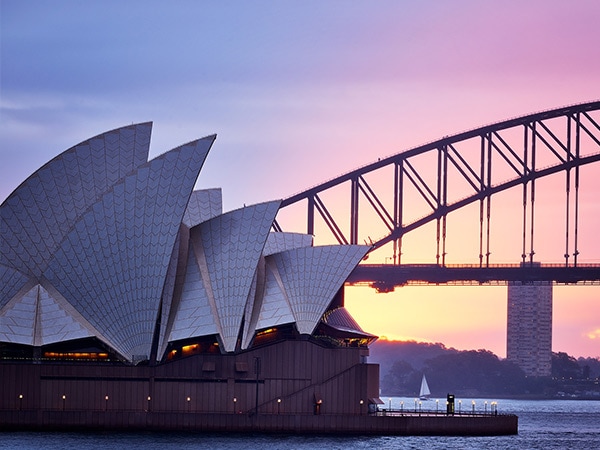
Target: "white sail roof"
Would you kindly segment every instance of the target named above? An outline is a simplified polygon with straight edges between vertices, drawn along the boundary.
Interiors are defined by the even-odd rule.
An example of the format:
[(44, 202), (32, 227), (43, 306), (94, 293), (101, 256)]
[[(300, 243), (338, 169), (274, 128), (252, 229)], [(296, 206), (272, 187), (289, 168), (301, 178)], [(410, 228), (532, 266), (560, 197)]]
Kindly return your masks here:
[(169, 335), (169, 341), (179, 340), (197, 336), (202, 336), (218, 334), (219, 330), (216, 321), (216, 312), (214, 306), (214, 301), (211, 301), (204, 284), (199, 265), (198, 258), (192, 247), (189, 252), (188, 262), (182, 294), (176, 314), (172, 329)]
[(47, 345), (53, 343), (93, 336), (97, 336), (102, 340), (102, 335), (72, 307), (60, 293), (49, 287), (50, 291), (38, 284), (28, 290), (21, 296), (17, 296), (0, 311), (0, 341), (11, 342), (35, 346)]
[(222, 193), (220, 188), (216, 188), (212, 189), (209, 189), (193, 191), (188, 203), (182, 222), (190, 228), (212, 218), (216, 217), (223, 213), (222, 208)]
[(276, 253), (297, 248), (313, 246), (313, 236), (308, 234), (285, 232), (270, 232), (263, 253), (264, 257)]
[(294, 322), (294, 316), (287, 293), (285, 289), (276, 265), (272, 258), (267, 258), (267, 265), (264, 295), (260, 312), (259, 319), (256, 325), (256, 329), (263, 329), (280, 325)]
[(34, 345), (34, 339), (35, 327), (38, 303), (38, 292), (37, 285), (26, 291), (23, 295), (16, 296), (0, 310), (0, 341), (30, 345)]
[[(86, 141), (56, 157), (27, 179), (0, 207), (2, 231), (0, 273), (2, 280), (0, 308), (9, 304), (13, 307), (3, 310), (2, 340), (12, 342), (25, 339), (14, 325), (16, 313), (36, 297), (33, 345), (95, 335), (131, 361), (136, 354), (149, 355), (159, 305), (175, 241), (187, 203), (201, 167), (215, 136), (185, 144), (146, 163), (151, 125), (146, 123), (108, 132)], [(18, 294), (28, 283), (43, 286), (27, 293)]]
[(274, 254), (270, 256), (276, 266), (288, 299), (298, 331), (303, 334), (311, 334), (337, 291), (354, 268), (367, 252), (370, 246), (350, 246), (333, 246), (305, 247)]
[(279, 207), (279, 200), (246, 207), (218, 216), (191, 229), (191, 237), (199, 266), (207, 268), (203, 280), (209, 299), (216, 312), (215, 320), (225, 351), (234, 351), (247, 301), (251, 296), (251, 291), (254, 274), (272, 223)]
[(221, 189), (192, 190), (215, 136), (211, 136), (185, 144), (146, 162), (152, 124), (146, 123), (109, 131), (63, 152), (27, 179), (0, 205), (0, 342), (36, 346), (95, 337), (131, 363), (148, 358), (153, 350), (160, 359), (171, 342), (216, 335), (224, 352), (236, 351), (240, 337), (242, 350), (249, 347), (257, 330), (295, 322), (300, 333), (311, 333), (347, 276), (369, 248), (360, 246), (312, 247), (312, 236), (298, 233), (269, 233), (281, 201), (260, 203), (223, 214)]
[(8, 267), (30, 277), (37, 282), (55, 252), (80, 216), (118, 181), (126, 175), (147, 161), (152, 123), (143, 123), (106, 132), (83, 142), (65, 151), (47, 163), (25, 180), (0, 206), (0, 307), (11, 299), (27, 280), (21, 276), (21, 283), (14, 283), (13, 273), (4, 267)]
[(149, 354), (155, 321), (170, 257), (188, 199), (198, 174), (214, 138), (210, 137), (184, 145), (162, 155), (141, 166), (118, 183), (87, 211), (75, 224), (53, 256), (44, 275), (86, 319), (103, 332), (109, 343), (126, 358), (131, 360)]

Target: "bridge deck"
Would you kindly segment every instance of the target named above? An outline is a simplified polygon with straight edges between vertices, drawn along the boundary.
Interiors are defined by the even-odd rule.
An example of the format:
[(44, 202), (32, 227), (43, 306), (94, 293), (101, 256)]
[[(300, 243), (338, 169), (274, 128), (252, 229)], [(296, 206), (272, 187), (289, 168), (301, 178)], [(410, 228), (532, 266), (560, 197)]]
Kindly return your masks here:
[(447, 265), (443, 266), (434, 264), (399, 265), (385, 264), (361, 264), (352, 272), (346, 282), (351, 285), (369, 285), (382, 292), (393, 290), (397, 286), (423, 284), (471, 285), (475, 284), (504, 285), (513, 282), (533, 283), (540, 282), (552, 282), (553, 284), (600, 285), (600, 264), (596, 264), (572, 266), (557, 265), (522, 266), (517, 264), (513, 265), (491, 265), (483, 268), (477, 265)]

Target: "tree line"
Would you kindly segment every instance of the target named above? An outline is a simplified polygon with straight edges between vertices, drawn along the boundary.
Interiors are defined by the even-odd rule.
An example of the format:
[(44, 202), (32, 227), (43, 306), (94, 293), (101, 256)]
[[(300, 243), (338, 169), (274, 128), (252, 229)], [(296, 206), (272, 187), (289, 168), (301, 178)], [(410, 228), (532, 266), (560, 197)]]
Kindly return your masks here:
[(600, 358), (575, 358), (563, 352), (552, 353), (552, 375), (548, 377), (529, 377), (515, 364), (508, 360), (499, 358), (493, 353), (485, 349), (464, 351), (448, 348), (440, 343), (401, 342), (381, 340), (372, 344), (370, 362), (380, 363), (381, 391), (383, 396), (403, 396), (412, 397), (418, 395), (422, 375), (425, 374), (433, 397), (445, 397), (447, 393), (453, 393), (458, 396), (479, 396), (490, 395), (501, 397), (535, 396), (540, 397), (600, 397)]

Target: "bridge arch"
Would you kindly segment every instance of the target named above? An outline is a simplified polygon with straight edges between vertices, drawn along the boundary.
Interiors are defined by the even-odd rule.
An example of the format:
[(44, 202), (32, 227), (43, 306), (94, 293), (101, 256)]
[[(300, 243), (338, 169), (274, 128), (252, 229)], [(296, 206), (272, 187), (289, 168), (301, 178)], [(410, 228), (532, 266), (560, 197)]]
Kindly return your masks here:
[[(452, 135), (381, 159), (284, 199), (281, 206), (283, 210), (303, 204), (306, 208), (306, 233), (315, 234), (315, 222), (319, 220), (339, 244), (360, 244), (361, 215), (367, 211), (385, 231), (384, 235), (367, 241), (374, 251), (386, 246), (392, 246), (394, 264), (401, 264), (403, 237), (431, 223), (435, 226), (436, 265), (446, 265), (447, 215), (471, 205), (479, 205), (478, 265), (489, 267), (491, 251), (492, 197), (505, 191), (520, 187), (520, 204), (515, 210), (521, 223), (521, 262), (533, 262), (535, 253), (536, 207), (536, 186), (541, 179), (560, 173), (564, 174), (564, 216), (557, 221), (564, 229), (564, 264), (577, 266), (579, 253), (580, 197), (581, 167), (600, 161), (600, 100), (531, 114)], [(334, 214), (335, 204), (326, 199), (328, 191), (345, 188), (345, 197), (333, 200), (347, 205), (347, 214)], [(411, 203), (407, 198), (409, 193), (422, 204), (421, 214), (410, 216)], [(377, 185), (378, 175), (391, 178), (384, 189)], [(283, 229), (278, 218), (273, 227), (279, 231)]]

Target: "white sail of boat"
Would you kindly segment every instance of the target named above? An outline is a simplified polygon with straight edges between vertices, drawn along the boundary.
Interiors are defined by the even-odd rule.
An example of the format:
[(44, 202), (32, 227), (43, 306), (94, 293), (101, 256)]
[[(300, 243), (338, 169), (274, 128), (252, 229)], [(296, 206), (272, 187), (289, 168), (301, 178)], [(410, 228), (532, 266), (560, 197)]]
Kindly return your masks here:
[(420, 390), (419, 396), (420, 400), (429, 400), (430, 392), (425, 375), (424, 373), (423, 375)]

